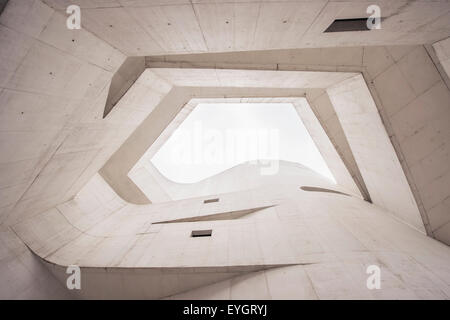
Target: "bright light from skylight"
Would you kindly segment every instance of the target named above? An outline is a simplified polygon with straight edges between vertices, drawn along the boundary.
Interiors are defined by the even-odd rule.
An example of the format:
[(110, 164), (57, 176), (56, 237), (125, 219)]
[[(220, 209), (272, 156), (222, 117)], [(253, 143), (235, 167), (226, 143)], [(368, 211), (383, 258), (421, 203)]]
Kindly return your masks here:
[(217, 103), (213, 104), (200, 104), (196, 107), (152, 158), (152, 163), (166, 178), (179, 183), (193, 183), (215, 175), (244, 162), (262, 159), (282, 160), (299, 163), (310, 168), (335, 183), (334, 178), (292, 104), (286, 103)]

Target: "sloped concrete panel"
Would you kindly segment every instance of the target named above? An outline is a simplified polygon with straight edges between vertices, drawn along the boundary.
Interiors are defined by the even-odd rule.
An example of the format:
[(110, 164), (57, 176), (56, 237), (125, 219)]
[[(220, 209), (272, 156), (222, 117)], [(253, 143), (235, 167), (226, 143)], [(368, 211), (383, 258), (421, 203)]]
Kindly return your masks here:
[(377, 204), (396, 215), (401, 219), (424, 233), (425, 228), (416, 203), (397, 157), (379, 116), (378, 111), (361, 76), (355, 76), (354, 78), (347, 80), (327, 89), (331, 101), (341, 124), (372, 199), (373, 203)]
[(103, 119), (107, 116), (113, 108), (139, 77), (145, 69), (145, 63), (144, 58), (136, 57), (128, 57), (123, 63), (120, 67), (115, 73), (111, 80), (108, 95), (106, 102), (105, 109), (103, 115)]
[(436, 51), (436, 53), (442, 66), (446, 72), (449, 77), (450, 77), (450, 38), (449, 38), (442, 40), (433, 44), (433, 46)]
[[(261, 297), (276, 299), (284, 297), (318, 299), (373, 299), (424, 298), (449, 299), (450, 271), (448, 267), (449, 251), (447, 247), (394, 218), (390, 213), (355, 197), (332, 193), (303, 191), (296, 185), (284, 185), (285, 178), (280, 176), (279, 184), (269, 184), (266, 188), (219, 195), (220, 200), (211, 207), (200, 198), (141, 206), (123, 203), (98, 174), (75, 199), (30, 220), (17, 225), (13, 228), (27, 244), (43, 258), (51, 271), (63, 284), (66, 280), (65, 265), (78, 264), (82, 272), (82, 290), (76, 292), (76, 296), (84, 298), (188, 298), (254, 299)], [(169, 224), (153, 224), (164, 219), (184, 219), (194, 216), (259, 206), (277, 204), (253, 214), (230, 220), (180, 222)], [(383, 290), (368, 290), (365, 286), (367, 278), (366, 269), (368, 265), (381, 263), (383, 278)], [(310, 185), (320, 185), (321, 178), (311, 170), (283, 163), (283, 168)], [(213, 229), (212, 238), (191, 238), (191, 230)], [(296, 279), (309, 284), (302, 289), (287, 285)], [(245, 172), (246, 168), (242, 167), (237, 170)]]

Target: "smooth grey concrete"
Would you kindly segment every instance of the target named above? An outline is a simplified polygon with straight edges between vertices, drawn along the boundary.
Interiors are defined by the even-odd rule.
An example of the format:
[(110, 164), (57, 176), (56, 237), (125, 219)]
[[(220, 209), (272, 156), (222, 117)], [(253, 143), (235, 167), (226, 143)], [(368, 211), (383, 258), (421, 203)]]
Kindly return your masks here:
[[(197, 286), (204, 287), (187, 293), (186, 297), (255, 298), (259, 297), (332, 298), (448, 298), (448, 246), (450, 242), (449, 187), (449, 112), (450, 99), (447, 62), (450, 8), (448, 1), (378, 1), (385, 19), (381, 30), (357, 33), (322, 34), (333, 19), (366, 16), (366, 1), (234, 1), (220, 2), (178, 0), (174, 1), (82, 0), (9, 0), (0, 17), (0, 271), (0, 297), (5, 298), (73, 298), (39, 262), (76, 234), (73, 223), (83, 230), (103, 221), (92, 238), (81, 238), (71, 246), (80, 263), (90, 262), (88, 281), (93, 285), (84, 297), (111, 297), (104, 293), (113, 292), (123, 297), (166, 297)], [(283, 199), (285, 204), (251, 217), (253, 230), (236, 219), (234, 226), (223, 226), (232, 233), (207, 246), (190, 243), (177, 231), (163, 228), (139, 237), (142, 245), (138, 248), (130, 245), (137, 233), (124, 225), (151, 221), (138, 211), (154, 205), (132, 206), (113, 193), (103, 192), (107, 185), (97, 173), (157, 108), (168, 92), (182, 82), (199, 87), (196, 97), (208, 97), (209, 90), (201, 86), (222, 86), (218, 79), (242, 87), (219, 89), (213, 97), (243, 97), (251, 87), (253, 98), (268, 96), (261, 80), (246, 78), (246, 72), (220, 69), (272, 70), (278, 97), (302, 97), (307, 83), (283, 81), (280, 70), (362, 74), (377, 109), (370, 114), (379, 128), (385, 130), (384, 151), (393, 147), (396, 176), (406, 176), (407, 186), (401, 194), (411, 192), (428, 237), (404, 223), (405, 217), (418, 221), (415, 210), (397, 215), (403, 222), (393, 218), (396, 209), (383, 197), (373, 197), (374, 191), (381, 191), (367, 177), (375, 174), (359, 152), (368, 146), (357, 142), (350, 121), (342, 118), (342, 105), (330, 116), (329, 109), (313, 103), (322, 89), (306, 96), (320, 125), (361, 191), (364, 185), (374, 205), (353, 197), (306, 192), (299, 189), (255, 190), (251, 196), (242, 194), (230, 196), (239, 206), (252, 199)], [(129, 262), (131, 267), (155, 234), (168, 237), (166, 244), (174, 247), (165, 260), (143, 260), (141, 266), (177, 264), (178, 244), (189, 243), (187, 252), (205, 251), (208, 258), (201, 263), (224, 267), (223, 251), (232, 252), (231, 261), (246, 262), (238, 257), (251, 256), (253, 265), (271, 269), (240, 269), (245, 273), (226, 280), (236, 269), (227, 272), (226, 277), (187, 277), (183, 283), (176, 283), (177, 276), (155, 277), (156, 292), (133, 291), (118, 285), (126, 278), (130, 287), (142, 280), (127, 269), (114, 269), (113, 291), (102, 285), (109, 276), (96, 270), (123, 260), (125, 248), (135, 248)], [(209, 68), (222, 75), (211, 82), (193, 71), (190, 79), (182, 79), (166, 70), (156, 74), (144, 85), (135, 82), (107, 116), (103, 117), (112, 79), (128, 57), (144, 57), (148, 68)], [(362, 285), (365, 264), (381, 262), (386, 266), (386, 290), (368, 293)], [(82, 30), (68, 30), (65, 26), (67, 5), (74, 3), (82, 7)], [(305, 254), (309, 255), (311, 265), (273, 268), (273, 264), (295, 261)], [(133, 233), (102, 242), (104, 234), (120, 229), (119, 221)], [(190, 203), (169, 202), (167, 206), (180, 215)], [(175, 115), (158, 111), (165, 120), (154, 133), (161, 132)], [(71, 253), (60, 251), (54, 261), (74, 262)], [(49, 265), (50, 270), (63, 282), (63, 267)], [(219, 213), (231, 209), (220, 205), (214, 209)], [(106, 220), (115, 209), (119, 219)], [(34, 256), (24, 243), (33, 243)], [(315, 238), (311, 244), (301, 234)], [(305, 285), (293, 288), (294, 280)], [(249, 243), (250, 248), (239, 246), (242, 242)], [(272, 238), (263, 238), (260, 234), (271, 234)], [(204, 285), (225, 279), (212, 286)], [(121, 208), (128, 213), (121, 217)], [(410, 196), (392, 200), (403, 201)], [(274, 224), (276, 232), (267, 227)], [(178, 240), (171, 242), (174, 233)]]
[[(297, 70), (348, 71), (359, 72), (363, 75), (407, 179), (422, 217), (423, 222), (428, 234), (448, 244), (447, 229), (449, 219), (447, 202), (450, 189), (445, 186), (448, 182), (449, 162), (447, 158), (448, 138), (448, 122), (450, 98), (447, 80), (429, 55), (429, 49), (421, 46), (371, 47), (328, 48), (312, 49), (280, 50), (253, 52), (147, 57), (147, 67), (200, 68), (250, 68), (268, 70)], [(355, 169), (354, 155), (349, 148), (347, 140), (335, 113), (329, 112), (330, 108), (326, 100), (317, 105), (313, 102), (318, 98), (313, 94), (308, 100), (318, 118), (350, 172), (358, 181), (362, 178)]]
[(243, 2), (239, 0), (215, 1), (193, 0), (155, 0), (150, 1), (108, 0), (99, 2), (92, 0), (74, 1), (44, 0), (45, 3), (63, 13), (69, 3), (79, 4), (84, 12), (84, 27), (114, 47), (129, 56), (143, 56), (163, 54), (262, 50), (297, 48), (354, 46), (371, 45), (404, 45), (430, 43), (449, 37), (450, 4), (444, 0), (431, 1), (423, 0), (416, 1), (402, 0), (375, 0), (370, 3), (379, 6), (384, 19), (381, 31), (331, 34), (322, 32), (336, 19), (367, 17), (367, 2), (358, 0), (338, 1), (317, 0), (295, 1), (251, 1)]
[(450, 38), (448, 38), (437, 42), (433, 44), (433, 48), (434, 48), (438, 57), (439, 61), (444, 69), (448, 76), (450, 75)]
[[(344, 299), (423, 299), (427, 298), (448, 299), (450, 292), (450, 248), (403, 223), (387, 211), (356, 197), (336, 193), (304, 191), (299, 187), (308, 186), (344, 191), (306, 168), (294, 163), (280, 162), (280, 172), (274, 176), (260, 176), (258, 166), (246, 164), (226, 171), (222, 175), (211, 178), (224, 184), (232, 182), (238, 175), (245, 185), (260, 180), (260, 186), (244, 191), (213, 195), (219, 202), (203, 203), (204, 197), (140, 206), (127, 204), (118, 197), (98, 174), (83, 189), (75, 199), (13, 226), (14, 230), (29, 247), (47, 262), (50, 269), (63, 283), (67, 277), (64, 271), (67, 265), (80, 265), (82, 272), (82, 289), (75, 294), (82, 298), (162, 298), (185, 292), (183, 298), (208, 297), (197, 292), (211, 291), (209, 285), (226, 279), (226, 287), (231, 287), (231, 295), (222, 298), (243, 299), (271, 298)], [(382, 272), (382, 290), (368, 290), (366, 268), (370, 264), (380, 265)], [(191, 231), (213, 229), (211, 238), (191, 238)], [(251, 213), (239, 216), (224, 213), (243, 211)], [(165, 223), (160, 221), (181, 219), (185, 222)]]
[(119, 68), (112, 77), (109, 89), (104, 112), (102, 117), (105, 118), (109, 114), (112, 109), (135, 82), (145, 69), (145, 59), (141, 57), (128, 57)]

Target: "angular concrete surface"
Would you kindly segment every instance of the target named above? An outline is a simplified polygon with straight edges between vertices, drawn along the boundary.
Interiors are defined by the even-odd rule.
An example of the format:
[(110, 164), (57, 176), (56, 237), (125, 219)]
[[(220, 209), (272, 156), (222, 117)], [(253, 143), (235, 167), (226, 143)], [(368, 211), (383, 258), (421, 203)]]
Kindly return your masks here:
[[(219, 2), (179, 0), (173, 2), (113, 0), (9, 0), (0, 17), (0, 298), (57, 298), (286, 298), (449, 299), (450, 190), (448, 45), (450, 13), (449, 1), (376, 1), (384, 18), (381, 30), (343, 33), (322, 33), (335, 19), (365, 17), (367, 3), (359, 1), (235, 1)], [(331, 186), (298, 166), (284, 163), (281, 176), (264, 181), (250, 175), (256, 171), (247, 166), (236, 167), (231, 175), (247, 173), (251, 191), (223, 193), (203, 187), (202, 194), (221, 198), (218, 204), (203, 205), (204, 197), (172, 201), (170, 194), (151, 182), (142, 190), (127, 176), (130, 170), (191, 98), (224, 98), (305, 97), (312, 109), (296, 105), (300, 115), (336, 172), (342, 172), (340, 186)], [(152, 222), (249, 210), (266, 206), (272, 207), (231, 220), (152, 224)], [(67, 291), (65, 266), (71, 262), (83, 266), (83, 292)], [(370, 264), (382, 265), (383, 290), (367, 291), (365, 268)], [(69, 3), (82, 6), (82, 30), (67, 30), (65, 9)], [(347, 192), (348, 186), (354, 184), (367, 202), (359, 197), (301, 190), (303, 185)], [(343, 98), (338, 87), (358, 78), (362, 87)], [(192, 228), (213, 228), (213, 238), (189, 238)], [(149, 119), (154, 125), (148, 136), (139, 138), (139, 131)], [(109, 164), (123, 160), (122, 169), (104, 174)], [(149, 204), (145, 192), (158, 192), (159, 203)], [(380, 155), (372, 152), (381, 145), (386, 152)], [(115, 185), (116, 176), (130, 179)], [(147, 70), (136, 80), (144, 62)], [(363, 101), (354, 100), (365, 90)], [(153, 173), (156, 184), (161, 178)], [(351, 114), (345, 108), (352, 104)]]
[[(300, 276), (315, 290), (303, 298), (413, 299), (428, 298), (449, 299), (450, 282), (450, 251), (447, 246), (432, 239), (394, 218), (391, 213), (355, 197), (335, 193), (302, 191), (300, 187), (304, 185), (335, 189), (329, 182), (310, 170), (296, 164), (282, 162), (280, 173), (271, 177), (272, 182), (246, 191), (214, 195), (220, 200), (215, 203), (204, 203), (205, 197), (141, 206), (125, 204), (97, 174), (76, 198), (57, 207), (13, 226), (14, 230), (34, 252), (43, 258), (58, 279), (65, 280), (65, 266), (74, 264), (81, 266), (83, 278), (82, 290), (75, 293), (83, 298), (161, 298), (188, 291), (182, 297), (199, 297), (198, 291), (189, 292), (202, 286), (201, 293), (211, 284), (226, 280), (233, 293), (225, 299), (259, 298), (264, 291), (267, 298), (299, 297), (299, 287), (281, 290), (285, 282), (290, 283)], [(161, 220), (185, 219), (261, 207), (267, 207), (244, 216), (217, 220), (205, 219), (175, 223), (160, 223)], [(366, 288), (366, 267), (371, 264), (381, 265), (383, 275), (383, 290), (373, 292)], [(258, 170), (250, 170), (244, 165), (225, 173), (236, 177), (246, 175), (251, 182), (259, 177)], [(213, 229), (212, 238), (191, 238), (191, 230)], [(278, 272), (284, 275), (284, 280), (275, 281)], [(284, 273), (286, 266), (292, 266), (292, 272)], [(261, 286), (262, 290), (254, 291), (255, 286)], [(254, 279), (248, 283), (242, 279)]]

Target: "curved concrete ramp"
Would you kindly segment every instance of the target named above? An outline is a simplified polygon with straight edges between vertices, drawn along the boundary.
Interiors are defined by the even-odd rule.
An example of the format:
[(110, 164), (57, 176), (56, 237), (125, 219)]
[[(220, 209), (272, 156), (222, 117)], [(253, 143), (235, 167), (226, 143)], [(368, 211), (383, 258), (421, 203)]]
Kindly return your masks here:
[[(421, 298), (425, 297), (448, 298), (450, 291), (450, 252), (447, 247), (398, 221), (384, 210), (353, 196), (344, 196), (334, 193), (305, 191), (293, 183), (271, 185), (247, 191), (215, 195), (220, 201), (210, 202), (205, 197), (141, 206), (127, 204), (97, 175), (74, 199), (13, 226), (14, 230), (29, 247), (64, 285), (68, 276), (65, 272), (67, 266), (76, 265), (81, 267), (81, 290), (74, 293), (81, 298), (148, 298), (181, 297), (204, 297), (205, 292), (216, 292), (211, 296), (221, 297), (224, 289), (233, 298), (263, 297), (275, 299), (285, 297), (285, 292), (279, 288), (280, 283), (299, 281), (310, 283), (301, 293), (299, 287), (289, 287), (293, 297), (324, 298)], [(385, 276), (383, 294), (370, 293), (364, 288), (367, 265), (381, 265)], [(210, 216), (227, 212), (248, 212), (256, 208), (260, 209), (253, 214), (222, 220), (211, 220)], [(328, 185), (313, 173), (297, 168), (308, 179), (323, 188), (339, 190), (339, 187)], [(213, 229), (212, 237), (192, 238), (191, 231)], [(188, 221), (191, 216), (205, 217), (200, 221)], [(248, 291), (250, 284), (262, 289)], [(177, 223), (154, 223), (182, 219)], [(407, 278), (396, 277), (397, 273), (408, 274)], [(424, 288), (418, 283), (429, 283), (429, 289)], [(286, 280), (279, 282), (274, 280), (280, 277)], [(334, 292), (327, 288), (340, 288)], [(295, 173), (295, 166), (288, 166)], [(337, 287), (334, 279), (340, 279)], [(322, 277), (329, 273), (329, 279)]]

